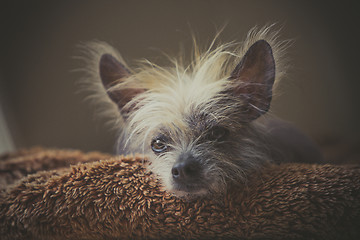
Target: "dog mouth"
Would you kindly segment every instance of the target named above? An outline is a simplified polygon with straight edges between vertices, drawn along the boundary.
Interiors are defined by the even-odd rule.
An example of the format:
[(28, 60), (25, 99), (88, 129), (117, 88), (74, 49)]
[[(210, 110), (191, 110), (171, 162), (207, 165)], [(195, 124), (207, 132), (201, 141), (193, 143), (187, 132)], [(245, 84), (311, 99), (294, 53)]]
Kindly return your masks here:
[(208, 191), (208, 187), (202, 183), (201, 182), (193, 183), (185, 183), (173, 182), (172, 187), (174, 189), (172, 189), (176, 196), (177, 195), (181, 196), (192, 195), (196, 196), (201, 195), (205, 195)]

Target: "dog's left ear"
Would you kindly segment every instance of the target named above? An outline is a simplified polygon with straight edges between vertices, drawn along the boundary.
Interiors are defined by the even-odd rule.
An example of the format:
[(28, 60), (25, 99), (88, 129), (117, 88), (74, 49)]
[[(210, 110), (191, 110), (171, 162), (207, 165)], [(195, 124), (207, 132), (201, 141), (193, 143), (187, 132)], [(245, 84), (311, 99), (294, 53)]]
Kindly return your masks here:
[(134, 88), (117, 88), (115, 85), (122, 82), (131, 75), (130, 71), (120, 62), (116, 58), (109, 54), (105, 54), (101, 56), (99, 64), (99, 73), (104, 87), (108, 95), (113, 102), (117, 104), (122, 113), (125, 113), (131, 111), (131, 109), (124, 109), (124, 106), (129, 102), (137, 95), (144, 92), (146, 89)]
[(275, 77), (275, 62), (271, 47), (265, 40), (259, 40), (251, 46), (231, 74), (230, 79), (234, 83), (233, 87), (229, 90), (232, 95), (243, 99), (244, 105), (243, 104), (244, 121), (247, 122), (254, 120), (269, 110), (272, 97), (272, 89)]

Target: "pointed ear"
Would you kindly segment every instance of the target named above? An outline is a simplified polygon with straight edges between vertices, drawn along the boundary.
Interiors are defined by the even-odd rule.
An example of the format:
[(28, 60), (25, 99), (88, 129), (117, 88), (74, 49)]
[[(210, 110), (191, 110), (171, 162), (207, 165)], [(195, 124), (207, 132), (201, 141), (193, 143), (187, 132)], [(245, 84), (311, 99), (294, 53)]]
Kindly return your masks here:
[(248, 122), (254, 120), (269, 110), (272, 97), (272, 89), (275, 77), (275, 62), (270, 45), (264, 40), (259, 40), (250, 47), (240, 62), (233, 71), (229, 80), (234, 82), (233, 87), (229, 90), (232, 95), (243, 99), (244, 103), (243, 107), (244, 117), (244, 121)]
[(118, 105), (119, 108), (121, 109), (138, 94), (144, 92), (144, 89), (130, 88), (111, 88), (115, 85), (122, 82), (123, 80), (131, 75), (130, 71), (121, 63), (114, 57), (109, 54), (105, 54), (101, 56), (99, 64), (99, 69), (100, 77), (105, 88), (111, 100)]

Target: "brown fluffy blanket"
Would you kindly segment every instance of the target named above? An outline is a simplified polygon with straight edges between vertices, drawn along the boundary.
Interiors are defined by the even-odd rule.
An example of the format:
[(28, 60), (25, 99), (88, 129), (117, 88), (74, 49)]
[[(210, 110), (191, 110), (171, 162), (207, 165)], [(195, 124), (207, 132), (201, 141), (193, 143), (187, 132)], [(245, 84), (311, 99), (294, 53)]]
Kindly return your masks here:
[(115, 157), (99, 153), (83, 153), (79, 151), (30, 149), (0, 156), (1, 187), (0, 214), (0, 239), (170, 239), (207, 239), (212, 238), (233, 239), (360, 239), (360, 168), (356, 166), (289, 164), (269, 166), (260, 173), (251, 177), (245, 187), (229, 186), (228, 193), (222, 197), (189, 201), (178, 199), (163, 191), (159, 183), (152, 174), (145, 171), (141, 157)]

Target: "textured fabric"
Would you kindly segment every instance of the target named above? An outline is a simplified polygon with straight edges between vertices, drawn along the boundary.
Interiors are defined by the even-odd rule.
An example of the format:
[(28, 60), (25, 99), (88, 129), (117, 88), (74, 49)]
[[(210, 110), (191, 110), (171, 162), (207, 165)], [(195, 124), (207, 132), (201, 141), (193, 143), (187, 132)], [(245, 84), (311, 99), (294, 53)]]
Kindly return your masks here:
[(225, 195), (211, 198), (186, 201), (174, 197), (164, 191), (157, 179), (143, 168), (144, 160), (140, 157), (114, 157), (106, 154), (64, 150), (44, 150), (37, 148), (0, 156), (1, 187), (0, 218), (0, 239), (167, 239), (171, 238), (190, 239), (317, 239), (360, 239), (360, 168), (356, 166), (289, 164), (267, 166), (263, 171), (250, 177), (246, 185), (239, 186), (231, 185)]

